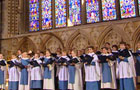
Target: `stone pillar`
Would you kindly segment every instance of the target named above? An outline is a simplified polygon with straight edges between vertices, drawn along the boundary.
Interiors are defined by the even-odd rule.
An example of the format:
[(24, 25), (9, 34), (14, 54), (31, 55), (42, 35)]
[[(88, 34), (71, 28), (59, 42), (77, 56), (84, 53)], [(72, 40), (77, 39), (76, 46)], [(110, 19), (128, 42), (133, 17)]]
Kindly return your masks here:
[(86, 24), (87, 20), (86, 22), (87, 19), (86, 18), (86, 0), (81, 0), (81, 18), (82, 24)]
[(121, 14), (120, 9), (120, 3), (119, 2), (121, 1), (117, 0), (116, 0), (116, 4), (114, 5), (116, 5), (116, 9), (117, 19), (121, 20), (119, 19), (121, 19), (121, 15), (120, 12)]
[(52, 0), (52, 26), (53, 24), (52, 29), (55, 29), (55, 0)]

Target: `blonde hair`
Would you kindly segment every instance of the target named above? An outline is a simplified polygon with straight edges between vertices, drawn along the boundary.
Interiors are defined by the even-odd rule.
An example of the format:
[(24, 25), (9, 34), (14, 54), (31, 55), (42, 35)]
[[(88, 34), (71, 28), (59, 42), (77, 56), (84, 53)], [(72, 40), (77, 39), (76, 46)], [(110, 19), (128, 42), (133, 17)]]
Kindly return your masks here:
[(73, 50), (70, 52), (74, 52), (77, 56), (78, 54), (78, 50)]
[(51, 55), (51, 53), (50, 49), (47, 49), (46, 52), (49, 52)]

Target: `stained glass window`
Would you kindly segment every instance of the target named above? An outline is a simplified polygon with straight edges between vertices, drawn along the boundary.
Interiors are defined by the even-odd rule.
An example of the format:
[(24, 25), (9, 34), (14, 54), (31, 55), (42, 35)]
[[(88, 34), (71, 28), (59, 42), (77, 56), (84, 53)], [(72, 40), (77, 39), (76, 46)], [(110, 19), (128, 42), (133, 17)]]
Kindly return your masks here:
[(80, 0), (69, 0), (69, 23), (73, 24), (71, 25), (76, 25), (81, 24), (81, 12), (80, 14), (81, 10), (81, 7)]
[(134, 0), (120, 0), (120, 6), (121, 14), (121, 18), (127, 18), (136, 16), (135, 9), (135, 5)]
[(102, 0), (102, 9), (103, 17), (103, 21), (109, 20), (113, 20), (116, 19), (116, 9), (115, 0)]
[(42, 30), (48, 29), (52, 28), (52, 12), (51, 11), (52, 9), (51, 4), (52, 6), (51, 1), (52, 0), (42, 0)]
[(56, 23), (56, 27), (65, 27), (66, 25), (66, 0), (55, 0), (55, 15), (56, 13), (55, 17)]
[(29, 27), (29, 31), (39, 31), (39, 0), (30, 0), (29, 3), (29, 23), (30, 21)]
[(86, 4), (87, 18), (87, 23), (89, 23), (98, 22), (99, 20), (99, 4), (98, 0), (86, 0)]

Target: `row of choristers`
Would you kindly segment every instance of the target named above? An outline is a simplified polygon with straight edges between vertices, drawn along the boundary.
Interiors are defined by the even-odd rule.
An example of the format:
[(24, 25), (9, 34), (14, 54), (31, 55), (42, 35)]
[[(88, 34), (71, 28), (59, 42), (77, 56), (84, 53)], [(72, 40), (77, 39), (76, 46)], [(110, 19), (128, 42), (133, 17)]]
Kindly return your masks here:
[(22, 54), (20, 50), (19, 52), (18, 59), (15, 54), (12, 55), (12, 59), (9, 61), (5, 61), (2, 54), (0, 54), (0, 89), (5, 89), (6, 79), (6, 65), (8, 65), (9, 80), (8, 87), (9, 90), (63, 90), (99, 90), (104, 89), (108, 90), (112, 89), (129, 90), (136, 90), (136, 84), (138, 76), (140, 76), (140, 42), (138, 45), (138, 49), (136, 53), (133, 52), (127, 47), (125, 42), (121, 42), (119, 46), (119, 51), (117, 45), (113, 45), (111, 49), (110, 47), (110, 43), (106, 43), (105, 47), (103, 47), (101, 51), (96, 51), (95, 53), (95, 50), (93, 46), (89, 46), (87, 49), (87, 53), (85, 53), (84, 49), (80, 51), (72, 50), (71, 50), (69, 54), (64, 50), (62, 51), (58, 50), (57, 53), (51, 53), (50, 50), (46, 50), (45, 55), (41, 52), (35, 53), (35, 54), (31, 51), (28, 52), (30, 53), (24, 52)]

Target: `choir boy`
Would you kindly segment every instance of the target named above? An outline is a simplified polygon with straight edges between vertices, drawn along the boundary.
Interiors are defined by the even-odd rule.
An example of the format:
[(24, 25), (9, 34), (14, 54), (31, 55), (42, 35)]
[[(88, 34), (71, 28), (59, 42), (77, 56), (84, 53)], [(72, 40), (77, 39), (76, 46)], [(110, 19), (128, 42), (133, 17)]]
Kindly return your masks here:
[(58, 67), (57, 68), (58, 72), (57, 70), (58, 74), (59, 86), (59, 90), (67, 90), (68, 88), (68, 70), (67, 63), (70, 59), (67, 55), (66, 51), (64, 49), (62, 52), (62, 56), (59, 57), (61, 58), (59, 58), (57, 63)]
[(115, 62), (115, 58), (113, 56), (112, 52), (110, 48), (108, 49), (107, 47), (103, 47), (102, 49), (102, 53), (99, 57), (99, 58), (101, 65), (101, 88), (104, 89), (108, 89), (106, 90), (113, 89), (117, 89), (116, 84), (115, 69), (114, 68)]
[(6, 83), (6, 62), (3, 57), (3, 54), (0, 54), (0, 90), (5, 89), (6, 85), (5, 87)]
[(130, 62), (131, 64), (131, 62), (127, 59), (131, 57), (131, 56), (128, 49), (126, 49), (126, 43), (125, 42), (121, 42), (120, 44), (119, 57), (117, 60), (117, 73), (116, 71), (118, 78), (119, 76), (120, 86), (120, 90), (135, 90), (134, 82), (133, 77), (133, 72), (131, 66)]
[(136, 57), (136, 72), (137, 78), (137, 82), (140, 83), (140, 43), (138, 43), (137, 46), (137, 50), (135, 55)]
[(29, 60), (27, 52), (24, 52), (22, 55), (22, 57), (19, 64), (20, 66), (19, 67), (21, 68), (19, 82), (19, 90), (30, 90), (30, 58)]
[(34, 90), (41, 90), (42, 88), (42, 75), (41, 64), (42, 62), (39, 58), (39, 54), (36, 53), (34, 56), (34, 57), (31, 61), (30, 63), (32, 67), (31, 70), (31, 83), (30, 88)]
[(7, 62), (9, 66), (8, 70), (9, 76), (9, 82), (8, 89), (11, 90), (18, 90), (19, 82), (19, 70), (17, 66), (16, 67), (16, 62), (18, 62), (18, 60), (15, 54), (13, 54), (12, 57), (11, 61), (9, 61)]
[(72, 50), (71, 53), (72, 58), (68, 61), (68, 73), (69, 71), (68, 76), (68, 90), (83, 90), (82, 74), (81, 69), (81, 64), (79, 58), (77, 56), (78, 52), (76, 50)]
[(88, 47), (88, 55), (86, 55), (84, 56), (88, 59), (87, 60), (86, 59), (84, 63), (85, 73), (85, 78), (86, 86), (86, 90), (100, 90), (100, 83), (99, 85), (100, 79), (100, 68), (97, 55), (94, 53), (94, 48), (95, 47), (92, 46)]
[(54, 72), (54, 60), (51, 56), (51, 51), (50, 50), (46, 50), (46, 53), (43, 65), (44, 69), (44, 73), (43, 82), (43, 90), (55, 90), (55, 86), (54, 77), (55, 77)]

